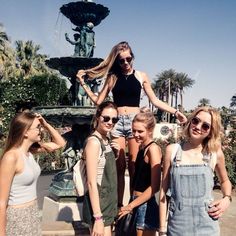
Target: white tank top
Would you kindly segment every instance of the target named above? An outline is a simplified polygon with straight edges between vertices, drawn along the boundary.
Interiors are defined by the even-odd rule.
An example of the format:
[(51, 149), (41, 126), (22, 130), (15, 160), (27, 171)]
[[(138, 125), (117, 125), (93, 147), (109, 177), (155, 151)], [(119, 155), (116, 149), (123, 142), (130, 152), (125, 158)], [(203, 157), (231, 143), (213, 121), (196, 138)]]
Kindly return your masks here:
[(39, 176), (41, 171), (39, 166), (35, 160), (32, 154), (33, 153), (29, 153), (29, 156), (23, 155), (21, 157), (24, 161), (24, 167), (22, 172), (14, 176), (11, 187), (9, 197), (8, 205), (17, 205), (26, 203), (31, 201), (37, 198), (36, 188), (37, 180)]

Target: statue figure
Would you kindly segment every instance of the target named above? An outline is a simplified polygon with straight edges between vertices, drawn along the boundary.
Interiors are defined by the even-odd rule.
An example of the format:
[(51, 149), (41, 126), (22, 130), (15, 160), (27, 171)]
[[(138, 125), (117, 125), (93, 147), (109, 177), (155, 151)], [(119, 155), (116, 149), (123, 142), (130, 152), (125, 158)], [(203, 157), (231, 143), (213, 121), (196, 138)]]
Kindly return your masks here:
[(81, 55), (81, 42), (80, 35), (79, 33), (75, 33), (74, 36), (74, 41), (72, 41), (69, 37), (67, 33), (65, 33), (65, 37), (67, 41), (73, 45), (75, 45), (74, 51), (74, 55), (72, 56), (76, 57), (80, 57)]
[(81, 152), (83, 148), (83, 144), (85, 140), (89, 133), (89, 125), (83, 124), (84, 125), (74, 124), (72, 126), (72, 130), (64, 134), (63, 136), (67, 142), (64, 150), (61, 155), (62, 158), (65, 158), (65, 169), (57, 173), (53, 178), (49, 188), (49, 194), (52, 198), (57, 200), (57, 198), (62, 197), (70, 196), (71, 197), (75, 197), (77, 196), (73, 180), (73, 167), (81, 156)]
[(86, 25), (82, 26), (80, 33), (80, 41), (83, 52), (83, 56), (89, 58), (89, 57), (93, 57), (94, 50), (95, 44), (95, 32), (92, 30), (94, 26), (92, 22), (88, 22)]

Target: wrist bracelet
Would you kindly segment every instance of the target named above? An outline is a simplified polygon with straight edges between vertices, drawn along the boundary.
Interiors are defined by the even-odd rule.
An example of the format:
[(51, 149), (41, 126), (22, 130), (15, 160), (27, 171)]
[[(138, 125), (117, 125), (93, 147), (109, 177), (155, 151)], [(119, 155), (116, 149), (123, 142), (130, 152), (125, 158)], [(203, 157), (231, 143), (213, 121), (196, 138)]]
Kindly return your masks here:
[(223, 198), (227, 197), (230, 201), (231, 203), (232, 201), (232, 196), (230, 195), (224, 195)]
[(85, 83), (81, 83), (82, 88), (83, 86), (87, 86), (86, 85)]
[(103, 218), (102, 214), (101, 216), (94, 216), (94, 220), (96, 221), (104, 219)]
[(176, 116), (176, 115), (179, 110), (178, 109), (174, 112), (174, 116)]
[(166, 235), (167, 235), (167, 232), (165, 231), (159, 231), (159, 236)]

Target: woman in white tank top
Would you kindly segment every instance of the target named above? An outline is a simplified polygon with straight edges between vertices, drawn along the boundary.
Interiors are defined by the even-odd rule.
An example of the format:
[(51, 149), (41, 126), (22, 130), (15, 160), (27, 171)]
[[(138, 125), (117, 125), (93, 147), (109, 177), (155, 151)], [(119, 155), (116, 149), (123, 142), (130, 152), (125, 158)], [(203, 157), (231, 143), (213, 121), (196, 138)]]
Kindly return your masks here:
[[(35, 161), (32, 152), (41, 152), (45, 151), (50, 152), (63, 147), (65, 145), (65, 141), (57, 131), (49, 124), (44, 120), (42, 116), (31, 112), (23, 112), (17, 114), (11, 121), (9, 133), (6, 141), (6, 145), (0, 160), (0, 236), (14, 236), (18, 235), (31, 236), (36, 236), (41, 235), (40, 221), (37, 204), (36, 186), (37, 180), (40, 174), (40, 167)], [(41, 143), (41, 133), (42, 129), (47, 130), (53, 141), (46, 143)], [(37, 144), (36, 146), (32, 144)]]

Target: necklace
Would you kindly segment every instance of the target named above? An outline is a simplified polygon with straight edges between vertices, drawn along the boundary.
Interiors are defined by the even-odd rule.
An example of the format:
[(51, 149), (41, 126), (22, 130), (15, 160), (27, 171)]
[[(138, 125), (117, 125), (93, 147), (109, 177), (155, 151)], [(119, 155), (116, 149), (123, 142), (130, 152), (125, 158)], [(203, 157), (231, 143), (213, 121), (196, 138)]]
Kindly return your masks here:
[(130, 75), (132, 75), (134, 71), (132, 70), (133, 71), (126, 73), (128, 74), (122, 74), (124, 77), (126, 81), (128, 79)]

